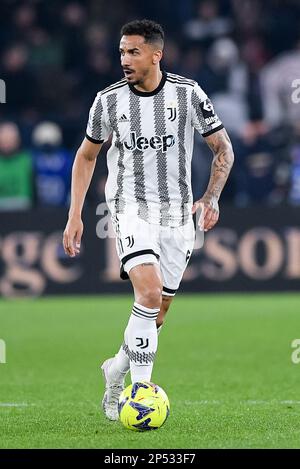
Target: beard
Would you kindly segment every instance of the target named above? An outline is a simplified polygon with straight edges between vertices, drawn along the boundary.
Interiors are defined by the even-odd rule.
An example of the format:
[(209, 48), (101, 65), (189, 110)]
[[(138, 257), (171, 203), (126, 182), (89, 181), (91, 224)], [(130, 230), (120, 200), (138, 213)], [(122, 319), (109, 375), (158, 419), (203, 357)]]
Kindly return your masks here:
[(131, 85), (136, 86), (134, 85), (138, 85), (142, 82), (140, 80), (136, 79), (132, 81), (130, 81), (130, 82)]
[(135, 86), (136, 85), (142, 85), (144, 81), (147, 76), (147, 71), (144, 70), (137, 73), (136, 71), (133, 71), (133, 73), (127, 76), (125, 73), (125, 78), (126, 78), (128, 83), (131, 85)]

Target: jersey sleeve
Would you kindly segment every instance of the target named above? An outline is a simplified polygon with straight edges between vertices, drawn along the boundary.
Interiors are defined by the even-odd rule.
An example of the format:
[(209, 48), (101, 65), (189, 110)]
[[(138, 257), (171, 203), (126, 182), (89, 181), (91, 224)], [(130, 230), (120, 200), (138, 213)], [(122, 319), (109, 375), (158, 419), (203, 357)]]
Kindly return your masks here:
[(90, 141), (97, 144), (102, 143), (107, 140), (112, 131), (106, 115), (103, 103), (103, 98), (99, 92), (94, 101), (89, 113), (89, 117), (86, 132), (86, 138)]
[(192, 118), (192, 124), (197, 131), (204, 137), (206, 137), (223, 128), (224, 127), (221, 121), (215, 111), (212, 102), (197, 83), (193, 88), (191, 96)]

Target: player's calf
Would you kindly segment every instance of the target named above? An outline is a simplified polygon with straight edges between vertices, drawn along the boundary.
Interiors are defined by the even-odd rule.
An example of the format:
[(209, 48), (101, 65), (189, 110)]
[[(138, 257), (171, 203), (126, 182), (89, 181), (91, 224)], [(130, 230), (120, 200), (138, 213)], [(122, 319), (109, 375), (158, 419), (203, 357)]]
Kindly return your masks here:
[(152, 370), (158, 343), (156, 323), (156, 319), (159, 312), (159, 308), (149, 308), (136, 302), (135, 301), (132, 311), (124, 336), (124, 349), (130, 361), (130, 365), (131, 379), (133, 383), (139, 381), (151, 381)]

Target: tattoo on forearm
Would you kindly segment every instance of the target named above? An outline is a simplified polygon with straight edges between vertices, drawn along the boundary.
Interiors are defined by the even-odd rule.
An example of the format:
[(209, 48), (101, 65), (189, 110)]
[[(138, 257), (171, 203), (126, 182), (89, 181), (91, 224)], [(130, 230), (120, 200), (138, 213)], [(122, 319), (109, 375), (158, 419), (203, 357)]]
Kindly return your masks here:
[(205, 139), (209, 146), (214, 154), (214, 158), (212, 164), (211, 170), (211, 174), (206, 194), (213, 196), (219, 197), (223, 189), (228, 177), (234, 161), (234, 156), (232, 146), (228, 135), (225, 129), (218, 131)]

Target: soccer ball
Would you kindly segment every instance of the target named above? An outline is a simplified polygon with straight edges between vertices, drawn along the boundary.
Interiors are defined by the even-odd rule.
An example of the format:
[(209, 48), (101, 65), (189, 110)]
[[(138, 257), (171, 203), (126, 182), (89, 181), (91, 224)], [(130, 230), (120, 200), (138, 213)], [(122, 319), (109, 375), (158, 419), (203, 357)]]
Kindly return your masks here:
[(120, 420), (127, 429), (139, 431), (155, 430), (162, 426), (166, 420), (169, 414), (170, 405), (167, 395), (163, 389), (154, 383), (144, 381), (142, 382), (137, 382), (130, 385), (121, 393), (118, 407)]

